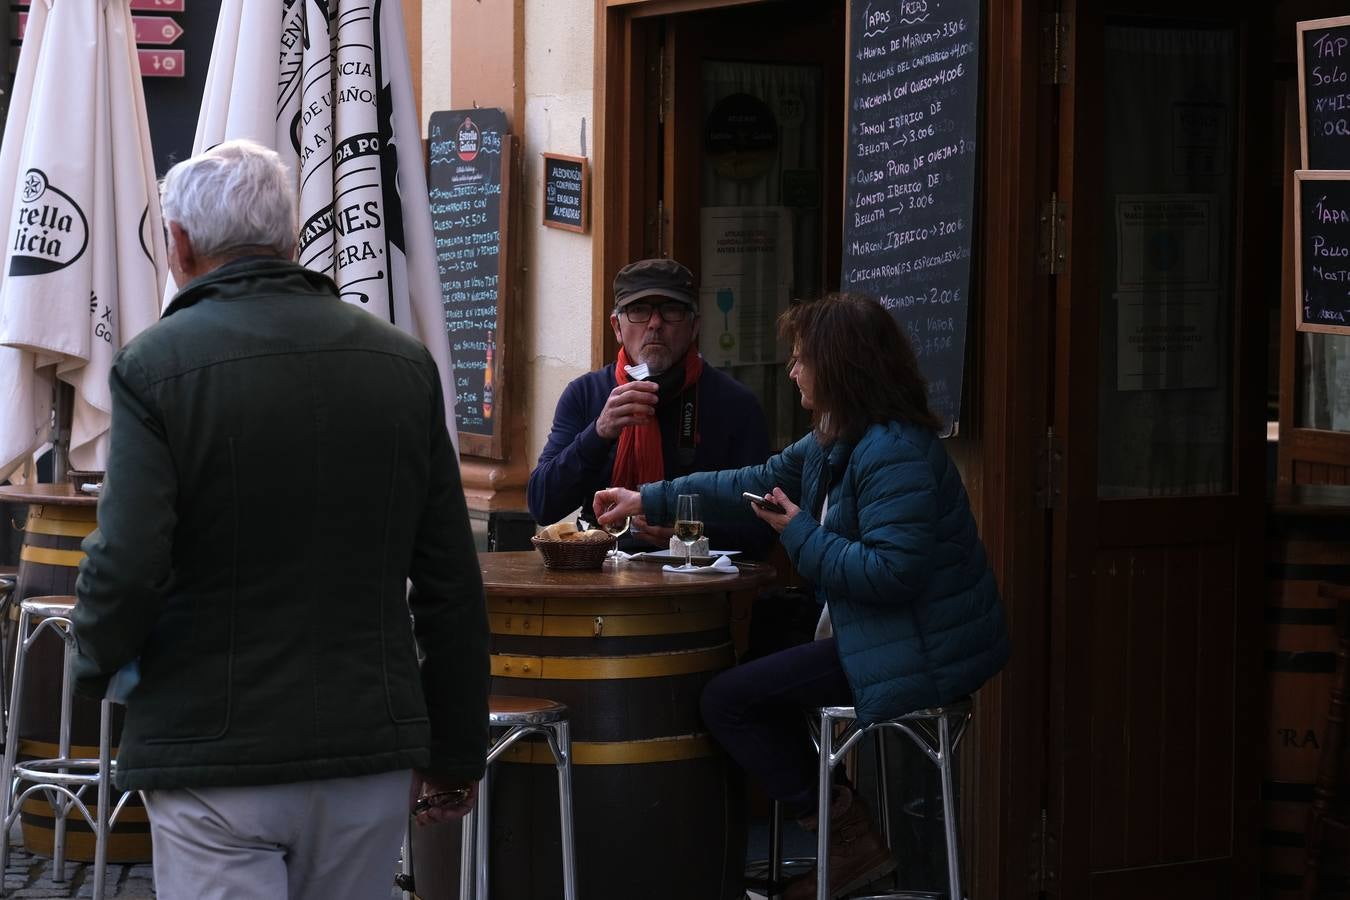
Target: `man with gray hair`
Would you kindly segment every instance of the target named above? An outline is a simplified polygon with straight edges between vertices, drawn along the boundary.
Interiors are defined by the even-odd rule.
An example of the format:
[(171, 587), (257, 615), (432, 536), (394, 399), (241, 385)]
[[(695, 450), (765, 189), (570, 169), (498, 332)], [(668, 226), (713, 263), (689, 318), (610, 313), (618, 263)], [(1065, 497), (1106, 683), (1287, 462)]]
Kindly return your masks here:
[(295, 202), (288, 172), (275, 153), (249, 141), (230, 141), (172, 167), (161, 186), (172, 273), (181, 287), (160, 321), (118, 353), (110, 378), (113, 400), (109, 461), (95, 531), (85, 540), (74, 615), (79, 689), (93, 696), (126, 693), (126, 714), (114, 779), (120, 789), (143, 791), (151, 822), (157, 896), (162, 900), (254, 897), (387, 898), (413, 790), (422, 821), (447, 821), (469, 810), (484, 768), (487, 737), (487, 626), (481, 579), (434, 361), (424, 346), (389, 324), (340, 300), (331, 279), (294, 264)]

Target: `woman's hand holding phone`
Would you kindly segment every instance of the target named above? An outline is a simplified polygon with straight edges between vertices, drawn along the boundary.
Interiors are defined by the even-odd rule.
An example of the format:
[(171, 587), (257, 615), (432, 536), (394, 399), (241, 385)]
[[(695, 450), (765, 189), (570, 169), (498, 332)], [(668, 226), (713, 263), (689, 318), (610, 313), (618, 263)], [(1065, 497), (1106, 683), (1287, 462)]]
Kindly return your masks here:
[(750, 502), (759, 508), (771, 512), (780, 514), (785, 512), (784, 508), (779, 504), (771, 499), (745, 491), (742, 495), (744, 499)]
[(763, 497), (747, 492), (742, 496), (749, 501), (756, 516), (770, 525), (780, 535), (789, 521), (799, 512), (799, 507), (792, 503), (780, 488), (775, 487)]

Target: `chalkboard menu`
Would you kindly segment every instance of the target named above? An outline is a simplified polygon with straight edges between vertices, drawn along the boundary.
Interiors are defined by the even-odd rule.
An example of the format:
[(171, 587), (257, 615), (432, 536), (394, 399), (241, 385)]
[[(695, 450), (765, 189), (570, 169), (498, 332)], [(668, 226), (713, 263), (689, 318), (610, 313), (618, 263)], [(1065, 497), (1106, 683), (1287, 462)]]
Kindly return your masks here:
[(1302, 164), (1303, 169), (1350, 169), (1350, 16), (1301, 22), (1297, 24), (1298, 42)]
[(842, 288), (870, 295), (889, 309), (909, 335), (930, 388), (930, 403), (954, 435), (959, 425), (969, 293), (976, 168), (981, 0), (856, 0), (850, 5), (847, 151)]
[(506, 275), (503, 228), (510, 169), (510, 137), (504, 112), (498, 108), (432, 112), (429, 124), (429, 193), (445, 317), (456, 371), (457, 408), (456, 417), (464, 454), (501, 457), (502, 369), (499, 347), (504, 344), (502, 307)]
[(588, 226), (589, 189), (589, 177), (586, 158), (547, 153), (543, 155), (543, 225), (584, 233)]
[(1350, 334), (1350, 172), (1318, 172), (1300, 171), (1295, 173), (1295, 246), (1298, 259), (1295, 271), (1295, 287), (1298, 315), (1297, 330)]

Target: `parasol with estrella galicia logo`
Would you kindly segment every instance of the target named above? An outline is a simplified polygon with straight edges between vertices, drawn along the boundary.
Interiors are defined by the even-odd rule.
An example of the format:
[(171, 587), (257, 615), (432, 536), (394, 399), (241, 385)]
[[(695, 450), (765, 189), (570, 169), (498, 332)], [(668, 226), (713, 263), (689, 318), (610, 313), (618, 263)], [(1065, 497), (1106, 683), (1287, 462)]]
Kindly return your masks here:
[(440, 370), (449, 430), (458, 452), (452, 353), (444, 318), (421, 142), (399, 0), (222, 0), (193, 152), (200, 152), (228, 139), (249, 138), (276, 150), (295, 175), (299, 198), (298, 262), (332, 277), (345, 301), (386, 319), (426, 344)]
[(71, 468), (99, 471), (104, 467), (111, 406), (108, 377), (114, 354), (126, 341), (157, 320), (167, 270), (158, 196), (133, 28), (127, 0), (35, 0), (29, 9), (0, 156), (0, 213), (5, 239), (0, 294), (0, 480), (31, 477), (33, 455), (49, 443), (57, 447), (54, 481), (65, 480), (67, 446)]
[[(65, 482), (69, 467), (87, 472), (105, 469), (112, 405), (108, 379), (117, 350), (157, 320), (168, 266), (143, 91), (128, 0), (31, 0), (0, 152), (0, 227), (4, 242), (0, 267), (0, 480), (34, 481), (33, 454), (53, 445), (53, 481)], [(79, 541), (96, 527), (94, 498), (59, 485), (27, 484), (0, 488), (0, 499), (29, 503), (13, 601), (48, 595), (71, 595), (82, 554)], [(14, 711), (11, 751), (25, 758), (50, 756), (68, 734), (72, 756), (90, 758), (99, 744), (101, 712), (96, 702), (77, 697), (67, 716), (61, 695), (64, 642), (49, 630), (25, 641), (25, 676), (12, 695), (22, 698), (22, 715)], [(102, 897), (105, 863), (145, 860), (151, 852), (145, 814), (138, 801), (113, 794), (106, 807), (112, 829), (105, 840), (95, 841), (91, 822), (81, 815), (56, 816), (36, 797), (20, 806), (23, 840), (30, 853), (94, 861), (94, 898)], [(0, 520), (6, 528), (14, 513), (5, 506)], [(120, 720), (114, 715), (111, 739), (116, 744)]]

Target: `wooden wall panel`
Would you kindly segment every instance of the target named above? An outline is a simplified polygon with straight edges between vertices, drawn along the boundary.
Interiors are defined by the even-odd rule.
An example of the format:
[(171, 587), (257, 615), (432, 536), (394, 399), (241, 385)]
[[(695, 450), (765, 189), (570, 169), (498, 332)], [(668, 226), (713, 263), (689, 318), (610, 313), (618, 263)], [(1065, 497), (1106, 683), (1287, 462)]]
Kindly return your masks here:
[[(1088, 692), (1092, 722), (1089, 740), (1091, 759), (1091, 809), (1096, 810), (1120, 810), (1126, 807), (1127, 788), (1126, 771), (1128, 755), (1128, 626), (1130, 611), (1130, 591), (1120, 554), (1098, 553), (1095, 568), (1092, 617), (1091, 677)], [(1125, 862), (1125, 817), (1117, 815), (1090, 816), (1090, 868), (1095, 869), (1121, 868)]]
[[(1196, 827), (1198, 856), (1214, 857), (1227, 856), (1233, 852), (1233, 837), (1230, 824), (1234, 818), (1234, 749), (1236, 745), (1235, 634), (1237, 623), (1234, 576), (1236, 562), (1231, 546), (1223, 545), (1201, 552), (1198, 568), (1201, 578), (1197, 596), (1200, 627), (1196, 646), (1197, 670), (1195, 718), (1198, 742), (1197, 796)], [(1242, 697), (1242, 703), (1257, 703), (1258, 697)]]
[[(1232, 853), (1233, 767), (1232, 760), (1236, 708), (1233, 636), (1236, 620), (1234, 577), (1235, 555), (1229, 543), (1191, 546), (1107, 549), (1097, 553), (1092, 597), (1091, 748), (1092, 762), (1091, 869), (1099, 870), (1172, 864), (1200, 856), (1225, 856)], [(1122, 809), (1123, 815), (1097, 812)]]
[(1293, 483), (1303, 485), (1343, 485), (1350, 484), (1350, 465), (1341, 465), (1296, 459), (1293, 462)]
[(1170, 555), (1166, 581), (1168, 585), (1160, 619), (1164, 681), (1175, 688), (1163, 696), (1159, 734), (1160, 756), (1165, 760), (1160, 777), (1159, 793), (1163, 803), (1158, 824), (1159, 837), (1158, 856), (1163, 862), (1194, 858), (1198, 837), (1196, 784), (1197, 774), (1204, 761), (1199, 758), (1195, 710), (1202, 699), (1197, 696), (1198, 666), (1195, 650), (1202, 626), (1196, 602), (1201, 582), (1199, 552), (1191, 548), (1179, 548)]
[(1186, 685), (1164, 684), (1163, 658), (1167, 635), (1162, 628), (1164, 605), (1173, 598), (1166, 582), (1168, 552), (1157, 549), (1133, 553), (1128, 561), (1129, 599), (1128, 653), (1127, 660), (1130, 689), (1128, 700), (1127, 808), (1125, 857), (1128, 865), (1143, 866), (1160, 862), (1158, 833), (1168, 801), (1162, 794), (1164, 698), (1180, 692)]

